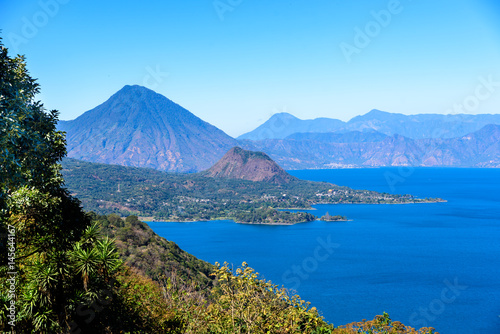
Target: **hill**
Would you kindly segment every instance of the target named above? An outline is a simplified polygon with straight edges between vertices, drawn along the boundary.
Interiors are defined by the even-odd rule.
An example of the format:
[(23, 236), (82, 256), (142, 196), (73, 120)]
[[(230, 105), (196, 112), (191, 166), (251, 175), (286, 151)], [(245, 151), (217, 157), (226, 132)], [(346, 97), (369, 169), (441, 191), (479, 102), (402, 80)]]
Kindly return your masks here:
[[(117, 216), (100, 217), (83, 212), (79, 200), (71, 196), (65, 187), (59, 162), (66, 153), (64, 136), (56, 130), (57, 110), (46, 112), (42, 103), (35, 98), (40, 93), (39, 84), (28, 74), (23, 56), (10, 57), (0, 38), (0, 121), (2, 125), (0, 177), (0, 229), (2, 254), (8, 254), (0, 262), (0, 332), (35, 333), (267, 333), (277, 330), (288, 333), (334, 333), (334, 326), (325, 322), (316, 309), (309, 307), (309, 303), (264, 279), (244, 262), (235, 272), (228, 264), (211, 266), (182, 251), (172, 243), (158, 237), (135, 217), (128, 217), (124, 222)], [(141, 270), (153, 275), (157, 270), (161, 276), (166, 269), (170, 272), (155, 282), (141, 274)], [(179, 283), (171, 272), (179, 269), (187, 276), (188, 286), (184, 280)], [(98, 173), (83, 174), (81, 178), (106, 182)], [(377, 327), (392, 325), (388, 317), (376, 320)], [(208, 290), (206, 273), (213, 271), (213, 288)], [(99, 230), (99, 223), (117, 241), (102, 236)], [(91, 195), (96, 185), (90, 182), (90, 187), (85, 195)], [(162, 267), (170, 263), (177, 264), (177, 268)], [(82, 171), (78, 166), (72, 165), (73, 172)], [(121, 257), (136, 268), (123, 264)], [(363, 327), (373, 327), (371, 323), (363, 322)], [(135, 175), (136, 179), (145, 175)]]
[(315, 133), (359, 131), (361, 132), (376, 131), (388, 136), (399, 135), (412, 139), (437, 138), (451, 138), (460, 137), (479, 130), (490, 123), (500, 125), (500, 114), (482, 114), (478, 115), (460, 114), (451, 114), (447, 115), (437, 114), (428, 114), (406, 115), (386, 112), (374, 109), (366, 114), (352, 118), (347, 122), (329, 118), (319, 118), (311, 120), (302, 120), (290, 114), (284, 113), (275, 114), (267, 121), (252, 131), (242, 135), (238, 139), (245, 139), (257, 141), (267, 139), (283, 139), (295, 133)]
[(280, 184), (290, 182), (297, 179), (290, 175), (273, 161), (266, 153), (244, 150), (239, 147), (235, 147), (230, 150), (213, 166), (203, 174), (209, 177), (240, 179), (254, 181), (263, 181)]
[(142, 86), (125, 86), (102, 104), (71, 121), (60, 121), (57, 129), (66, 131), (68, 157), (87, 161), (141, 167), (148, 167), (166, 171), (187, 172), (194, 172), (207, 169), (223, 156), (225, 152), (237, 144), (235, 140), (217, 128), (197, 117), (182, 107), (163, 96)]

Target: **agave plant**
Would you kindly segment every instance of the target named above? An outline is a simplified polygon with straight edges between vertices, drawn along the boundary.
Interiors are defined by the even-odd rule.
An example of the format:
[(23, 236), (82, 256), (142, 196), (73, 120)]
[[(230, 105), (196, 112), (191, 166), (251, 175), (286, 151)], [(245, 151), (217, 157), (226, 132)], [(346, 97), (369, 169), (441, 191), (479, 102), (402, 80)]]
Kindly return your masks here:
[(105, 239), (97, 240), (95, 248), (97, 256), (97, 262), (104, 277), (107, 279), (120, 268), (123, 263), (119, 258), (118, 252), (113, 240), (106, 237)]
[(70, 258), (73, 262), (74, 268), (77, 274), (81, 274), (83, 281), (83, 285), (86, 292), (88, 289), (88, 283), (91, 277), (97, 273), (98, 269), (98, 254), (95, 248), (91, 248), (83, 246), (81, 242), (76, 242), (73, 249), (70, 253)]

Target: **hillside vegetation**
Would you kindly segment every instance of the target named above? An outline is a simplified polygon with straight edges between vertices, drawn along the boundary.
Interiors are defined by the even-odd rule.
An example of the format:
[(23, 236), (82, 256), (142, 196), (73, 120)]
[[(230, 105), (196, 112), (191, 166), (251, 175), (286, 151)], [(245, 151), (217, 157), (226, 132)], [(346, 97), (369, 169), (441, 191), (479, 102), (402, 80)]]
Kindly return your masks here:
[(298, 181), (298, 179), (289, 174), (277, 164), (266, 154), (262, 152), (257, 152), (244, 150), (239, 147), (233, 147), (213, 166), (202, 174), (209, 177), (220, 178), (228, 178), (255, 181), (263, 181), (278, 184), (288, 183), (294, 181)]
[(212, 284), (212, 279), (208, 277), (214, 272), (214, 266), (208, 263), (198, 259), (194, 256), (180, 249), (178, 245), (159, 236), (146, 224), (138, 220), (137, 216), (129, 216), (125, 220), (114, 214), (106, 216), (102, 216), (92, 213), (91, 215), (94, 222), (98, 223), (101, 228), (101, 233), (106, 236), (115, 240), (115, 244), (121, 259), (125, 264), (138, 270), (143, 274), (158, 282), (162, 281), (167, 276), (175, 275), (176, 279), (180, 280), (185, 284), (193, 284), (199, 289), (204, 288)]
[(188, 174), (175, 174), (149, 169), (91, 163), (65, 158), (62, 163), (64, 176), (68, 189), (81, 200), (85, 209), (102, 214), (115, 213), (126, 216), (131, 214), (166, 221), (183, 221), (225, 219), (248, 223), (293, 223), (317, 219), (310, 214), (282, 212), (275, 209), (297, 208), (310, 209), (312, 204), (361, 203), (383, 204), (388, 203), (408, 203), (434, 201), (427, 199), (416, 199), (409, 195), (394, 195), (364, 190), (356, 190), (327, 183), (292, 179), (287, 183), (278, 184), (264, 181), (251, 181), (239, 179), (206, 177), (204, 173)]

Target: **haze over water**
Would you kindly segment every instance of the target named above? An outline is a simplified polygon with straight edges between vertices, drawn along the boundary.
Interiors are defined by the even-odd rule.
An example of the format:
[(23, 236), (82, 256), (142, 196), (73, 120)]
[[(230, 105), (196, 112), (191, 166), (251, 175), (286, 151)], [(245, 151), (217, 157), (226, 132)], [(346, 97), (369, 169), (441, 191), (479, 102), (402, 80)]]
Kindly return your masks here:
[(433, 326), (442, 334), (467, 333), (500, 333), (500, 285), (499, 281), (500, 237), (500, 169), (484, 169), (418, 168), (410, 171), (393, 168), (359, 169), (291, 171), (293, 175), (305, 179), (330, 182), (358, 189), (367, 189), (385, 192), (408, 193), (421, 197), (442, 197), (447, 203), (401, 205), (320, 205), (312, 212), (319, 217), (325, 213), (345, 215), (353, 221), (329, 223), (319, 221), (288, 226), (261, 226), (236, 224), (232, 222), (150, 223), (155, 232), (179, 244), (181, 248), (210, 263), (227, 261), (237, 266), (244, 261), (275, 283), (296, 289), (303, 299), (311, 301), (330, 322), (339, 325), (371, 318), (385, 311), (394, 319), (414, 327)]

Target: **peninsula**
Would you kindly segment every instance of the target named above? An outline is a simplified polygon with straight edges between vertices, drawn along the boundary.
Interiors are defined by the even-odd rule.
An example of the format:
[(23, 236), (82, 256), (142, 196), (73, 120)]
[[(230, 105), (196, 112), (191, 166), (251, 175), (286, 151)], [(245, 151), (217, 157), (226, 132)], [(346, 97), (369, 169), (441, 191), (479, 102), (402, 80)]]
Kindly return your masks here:
[(365, 190), (356, 190), (324, 182), (316, 182), (301, 180), (289, 174), (264, 153), (244, 150), (234, 146), (218, 162), (206, 171), (190, 174), (169, 173), (151, 169), (92, 163), (70, 159), (65, 159), (62, 164), (67, 187), (71, 192), (79, 197), (85, 209), (102, 214), (116, 213), (125, 216), (133, 214), (139, 216), (162, 221), (202, 221), (228, 219), (243, 223), (266, 224), (292, 224), (319, 219), (311, 213), (282, 211), (287, 208), (310, 209), (316, 204), (393, 204), (435, 202), (444, 201), (440, 199), (421, 199), (408, 195), (397, 195)]

